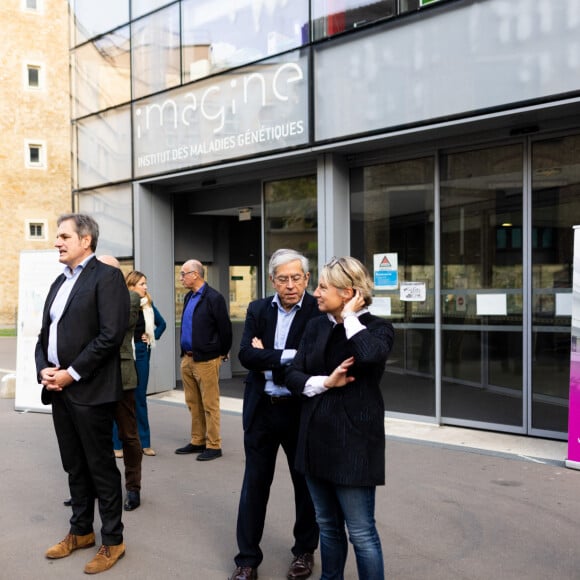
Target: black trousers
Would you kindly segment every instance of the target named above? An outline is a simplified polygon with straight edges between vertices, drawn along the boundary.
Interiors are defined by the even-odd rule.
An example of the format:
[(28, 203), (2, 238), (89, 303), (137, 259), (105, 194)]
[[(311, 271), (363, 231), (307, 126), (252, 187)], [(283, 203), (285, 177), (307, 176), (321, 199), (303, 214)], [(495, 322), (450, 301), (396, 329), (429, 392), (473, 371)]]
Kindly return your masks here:
[(235, 558), (236, 566), (258, 567), (264, 557), (259, 545), (263, 535), (267, 504), (274, 475), (278, 448), (282, 447), (286, 455), (294, 490), (294, 498), (288, 497), (288, 502), (294, 500), (296, 517), (293, 532), (295, 542), (291, 550), (294, 555), (314, 552), (318, 544), (319, 533), (313, 506), (304, 476), (295, 471), (294, 466), (300, 411), (300, 402), (293, 399), (272, 404), (267, 396), (263, 396), (250, 427), (244, 434), (244, 443), (246, 463), (244, 477), (240, 499), (237, 524), (237, 539), (239, 551)]
[(70, 520), (70, 533), (77, 535), (84, 535), (93, 531), (95, 500), (97, 500), (101, 522), (101, 542), (106, 545), (117, 545), (123, 541), (122, 507), (122, 493), (121, 478), (113, 452), (112, 432), (113, 420), (116, 403), (111, 403), (92, 406), (78, 405), (71, 402), (64, 391), (52, 398), (52, 415), (63, 467), (68, 474), (70, 493), (72, 504), (72, 516)]

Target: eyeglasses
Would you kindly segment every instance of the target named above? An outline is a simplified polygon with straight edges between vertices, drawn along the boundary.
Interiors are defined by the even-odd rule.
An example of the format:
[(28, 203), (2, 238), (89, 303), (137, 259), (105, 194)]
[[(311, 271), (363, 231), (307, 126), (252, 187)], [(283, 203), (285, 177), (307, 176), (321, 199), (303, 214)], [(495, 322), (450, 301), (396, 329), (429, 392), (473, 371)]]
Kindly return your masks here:
[(298, 275), (286, 276), (282, 275), (280, 276), (276, 276), (274, 277), (274, 281), (281, 284), (287, 284), (290, 280), (294, 283), (296, 284), (303, 280), (306, 277), (303, 275)]
[(182, 270), (179, 274), (180, 279), (181, 278), (185, 278), (184, 277), (190, 274), (195, 273), (195, 271), (183, 272)]
[(354, 287), (354, 282), (353, 278), (349, 274), (344, 267), (341, 262), (342, 258), (339, 258), (333, 257), (330, 262), (326, 265), (329, 269), (334, 267), (334, 266), (338, 265), (347, 278), (349, 279), (353, 287)]

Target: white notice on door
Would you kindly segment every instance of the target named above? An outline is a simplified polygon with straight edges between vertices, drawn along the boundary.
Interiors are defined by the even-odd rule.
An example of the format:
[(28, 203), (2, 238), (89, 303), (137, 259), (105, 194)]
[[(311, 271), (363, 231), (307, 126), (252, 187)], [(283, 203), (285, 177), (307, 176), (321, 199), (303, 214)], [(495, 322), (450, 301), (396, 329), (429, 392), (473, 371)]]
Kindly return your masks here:
[(476, 307), (478, 316), (488, 315), (503, 316), (507, 315), (507, 294), (476, 294)]

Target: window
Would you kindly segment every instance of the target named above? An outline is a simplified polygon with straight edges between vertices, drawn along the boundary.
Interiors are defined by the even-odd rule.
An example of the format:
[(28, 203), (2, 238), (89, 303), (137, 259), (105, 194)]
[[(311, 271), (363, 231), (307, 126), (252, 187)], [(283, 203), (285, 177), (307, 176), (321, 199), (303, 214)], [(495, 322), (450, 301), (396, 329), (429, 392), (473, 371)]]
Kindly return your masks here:
[(256, 3), (248, 2), (217, 2), (213, 0), (185, 0), (182, 4), (182, 70), (183, 82), (190, 82), (217, 72), (242, 65), (299, 47), (308, 42), (308, 2), (304, 0), (269, 0), (267, 9), (256, 9)]
[(44, 143), (40, 141), (25, 141), (25, 166), (29, 168), (46, 168), (46, 152)]
[(26, 220), (26, 239), (31, 240), (40, 241), (44, 241), (47, 239), (46, 235), (47, 227), (46, 220)]
[(131, 97), (130, 86), (129, 54), (130, 48), (130, 31), (128, 26), (122, 28), (84, 45), (73, 51), (71, 56), (73, 99), (73, 116), (77, 118), (130, 101)]
[(42, 65), (35, 63), (27, 63), (24, 68), (24, 84), (26, 88), (33, 89), (39, 89), (43, 87), (44, 83), (44, 73)]
[(29, 11), (33, 11), (37, 12), (41, 10), (42, 8), (42, 4), (43, 0), (21, 0), (21, 5), (23, 10)]
[(31, 87), (38, 87), (39, 85), (39, 69), (36, 67), (29, 66), (28, 68), (27, 66), (28, 72), (28, 86)]
[[(313, 38), (316, 40), (349, 30), (366, 26), (374, 22), (395, 16), (397, 9), (396, 0), (344, 0), (340, 1), (334, 0), (314, 0), (312, 4), (313, 10)], [(405, 5), (405, 0), (401, 0), (401, 6)], [(401, 12), (405, 9), (401, 8)]]
[(137, 21), (133, 23), (131, 38), (132, 61), (133, 97), (137, 98), (175, 86), (180, 85), (180, 34), (179, 27), (180, 21), (179, 4), (175, 4), (169, 7)]

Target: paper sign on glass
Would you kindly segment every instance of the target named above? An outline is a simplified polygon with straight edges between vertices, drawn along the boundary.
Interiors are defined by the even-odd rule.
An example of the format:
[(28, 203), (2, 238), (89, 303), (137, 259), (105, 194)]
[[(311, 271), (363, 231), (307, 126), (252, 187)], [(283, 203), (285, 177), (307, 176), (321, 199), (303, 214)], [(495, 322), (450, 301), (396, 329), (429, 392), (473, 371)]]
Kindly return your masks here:
[(572, 316), (572, 293), (556, 293), (556, 316)]
[(489, 315), (503, 315), (503, 316), (507, 315), (507, 294), (476, 294), (476, 307), (478, 316)]
[(401, 282), (400, 295), (400, 301), (415, 301), (422, 302), (426, 300), (426, 282)]
[(397, 253), (382, 253), (380, 254), (374, 254), (373, 258), (374, 270), (374, 283), (375, 289), (382, 290), (394, 290), (398, 288), (398, 257)]
[(373, 297), (373, 301), (368, 310), (373, 314), (377, 316), (391, 316), (391, 299), (388, 297)]

